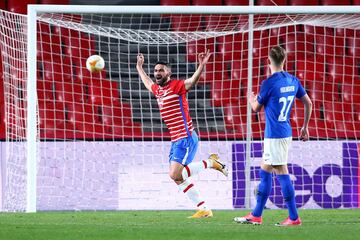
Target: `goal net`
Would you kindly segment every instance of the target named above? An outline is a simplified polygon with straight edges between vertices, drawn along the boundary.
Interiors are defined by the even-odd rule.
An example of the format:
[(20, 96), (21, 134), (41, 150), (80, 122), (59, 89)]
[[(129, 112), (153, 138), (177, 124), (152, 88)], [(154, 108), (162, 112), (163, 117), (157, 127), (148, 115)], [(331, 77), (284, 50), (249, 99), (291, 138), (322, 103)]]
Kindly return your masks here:
[[(0, 11), (0, 33), (4, 96), (4, 123), (6, 127), (6, 141), (2, 142), (1, 185), (2, 211), (25, 211), (28, 199), (27, 136), (28, 118), (27, 106), (31, 100), (36, 102), (37, 111), (28, 113), (36, 116), (36, 167), (36, 210), (110, 210), (133, 209), (193, 209), (191, 203), (178, 190), (168, 176), (168, 154), (171, 142), (168, 132), (161, 119), (155, 98), (144, 87), (136, 71), (136, 55), (141, 52), (145, 57), (144, 69), (152, 78), (154, 63), (159, 60), (170, 62), (172, 69), (172, 79), (187, 79), (197, 68), (197, 54), (210, 48), (212, 56), (203, 73), (199, 82), (187, 95), (192, 119), (201, 140), (196, 160), (206, 159), (209, 153), (217, 152), (230, 169), (231, 174), (227, 179), (213, 171), (206, 171), (194, 178), (210, 207), (217, 209), (250, 208), (254, 206), (259, 166), (261, 159), (265, 119), (264, 112), (247, 114), (247, 94), (252, 91), (258, 92), (261, 81), (268, 77), (267, 55), (272, 46), (281, 45), (288, 51), (286, 70), (299, 78), (313, 102), (312, 118), (309, 125), (311, 141), (305, 143), (298, 141), (299, 131), (303, 123), (304, 109), (301, 102), (295, 101), (292, 113), (293, 141), (289, 156), (289, 169), (295, 188), (298, 207), (309, 208), (350, 208), (360, 206), (358, 139), (360, 135), (360, 81), (359, 77), (360, 43), (360, 14), (256, 14), (251, 17), (247, 14), (120, 14), (82, 14), (79, 7), (77, 14), (46, 12), (37, 15), (37, 45), (27, 45), (27, 16)], [(27, 99), (28, 91), (27, 49), (37, 47), (36, 59), (30, 59), (37, 64), (35, 81), (37, 99)], [(86, 59), (95, 53), (105, 58), (105, 70), (92, 74), (85, 68)], [(284, 208), (280, 187), (274, 177), (274, 185), (267, 208)]]

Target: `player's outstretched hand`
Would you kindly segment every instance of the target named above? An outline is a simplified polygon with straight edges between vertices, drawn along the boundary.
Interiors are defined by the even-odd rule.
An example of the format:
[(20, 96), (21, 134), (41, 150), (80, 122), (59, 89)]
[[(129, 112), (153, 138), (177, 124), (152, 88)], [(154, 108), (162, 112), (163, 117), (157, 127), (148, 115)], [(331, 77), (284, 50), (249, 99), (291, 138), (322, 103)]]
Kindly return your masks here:
[(211, 55), (210, 51), (208, 48), (206, 52), (207, 53), (203, 52), (198, 54), (199, 65), (200, 64), (201, 64), (205, 65), (208, 61)]
[(144, 58), (143, 54), (139, 53), (137, 57), (137, 67), (142, 67), (144, 62)]
[(300, 140), (305, 141), (307, 141), (309, 139), (309, 135), (308, 128), (306, 128), (302, 127), (300, 131)]

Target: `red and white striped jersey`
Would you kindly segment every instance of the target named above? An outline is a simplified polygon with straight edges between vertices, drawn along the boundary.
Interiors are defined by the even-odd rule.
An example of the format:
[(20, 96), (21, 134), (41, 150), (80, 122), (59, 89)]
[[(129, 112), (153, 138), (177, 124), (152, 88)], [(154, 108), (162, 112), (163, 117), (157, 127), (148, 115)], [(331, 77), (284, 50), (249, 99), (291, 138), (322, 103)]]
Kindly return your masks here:
[(186, 98), (186, 94), (187, 90), (185, 88), (184, 80), (170, 80), (162, 87), (156, 84), (152, 84), (152, 91), (155, 96), (157, 100), (161, 116), (167, 127), (170, 132), (171, 141), (174, 142), (180, 139), (188, 137), (194, 129), (191, 117), (190, 118), (188, 102)]

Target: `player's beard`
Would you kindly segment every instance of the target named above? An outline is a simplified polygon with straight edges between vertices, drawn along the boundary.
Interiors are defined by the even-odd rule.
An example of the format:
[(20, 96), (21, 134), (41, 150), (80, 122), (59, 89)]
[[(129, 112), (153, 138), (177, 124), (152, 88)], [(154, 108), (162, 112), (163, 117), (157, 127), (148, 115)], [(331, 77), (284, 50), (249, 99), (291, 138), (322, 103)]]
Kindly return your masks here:
[(165, 84), (168, 78), (168, 76), (163, 77), (159, 76), (161, 77), (159, 79), (157, 75), (155, 78), (156, 82), (157, 85), (162, 86)]

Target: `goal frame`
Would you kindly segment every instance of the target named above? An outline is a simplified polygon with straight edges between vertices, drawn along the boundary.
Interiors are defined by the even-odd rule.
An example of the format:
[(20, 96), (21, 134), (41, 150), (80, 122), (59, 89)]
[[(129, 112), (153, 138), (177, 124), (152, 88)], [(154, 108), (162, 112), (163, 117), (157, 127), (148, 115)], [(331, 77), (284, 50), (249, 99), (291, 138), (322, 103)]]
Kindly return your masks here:
[[(360, 6), (208, 6), (205, 8), (202, 6), (120, 6), (76, 5), (45, 5), (29, 4), (27, 10), (28, 10), (27, 35), (27, 69), (28, 73), (27, 86), (27, 123), (26, 121), (27, 161), (26, 166), (27, 170), (26, 197), (26, 212), (36, 212), (36, 189), (37, 185), (36, 181), (37, 169), (37, 113), (36, 108), (37, 104), (36, 67), (37, 46), (37, 13), (71, 13), (75, 14), (84, 13), (96, 13), (139, 14), (151, 13), (160, 14), (246, 14), (250, 16), (249, 21), (249, 39), (248, 46), (250, 49), (252, 45), (253, 27), (252, 16), (255, 14), (360, 14)], [(246, 137), (246, 146), (247, 151), (246, 160), (246, 165), (249, 165), (250, 158), (251, 128), (251, 120), (248, 115), (247, 125), (248, 133)], [(252, 92), (252, 71), (248, 71), (248, 93)], [(249, 54), (248, 69), (252, 68), (252, 55), (250, 50)], [(249, 175), (245, 179), (250, 180), (250, 172), (245, 175)], [(248, 105), (248, 113), (251, 107)]]

